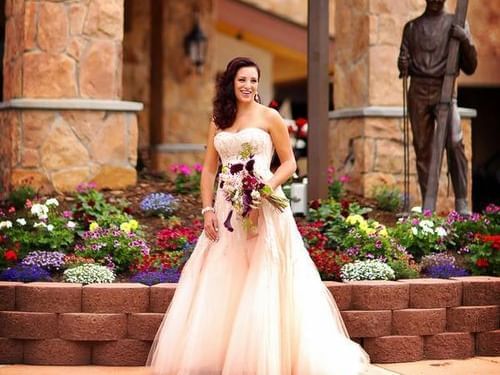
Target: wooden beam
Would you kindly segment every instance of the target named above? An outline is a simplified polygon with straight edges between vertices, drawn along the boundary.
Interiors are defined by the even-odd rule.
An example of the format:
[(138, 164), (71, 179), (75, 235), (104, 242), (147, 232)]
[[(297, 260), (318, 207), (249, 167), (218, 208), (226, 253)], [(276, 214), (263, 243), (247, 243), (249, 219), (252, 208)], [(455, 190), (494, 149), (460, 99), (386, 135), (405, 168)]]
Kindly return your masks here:
[(329, 55), (329, 35), (328, 31), (329, 5), (329, 0), (308, 0), (308, 102), (308, 200), (326, 198), (328, 193), (327, 178), (327, 170), (329, 158), (328, 151), (329, 130), (328, 123), (329, 79), (328, 75)]

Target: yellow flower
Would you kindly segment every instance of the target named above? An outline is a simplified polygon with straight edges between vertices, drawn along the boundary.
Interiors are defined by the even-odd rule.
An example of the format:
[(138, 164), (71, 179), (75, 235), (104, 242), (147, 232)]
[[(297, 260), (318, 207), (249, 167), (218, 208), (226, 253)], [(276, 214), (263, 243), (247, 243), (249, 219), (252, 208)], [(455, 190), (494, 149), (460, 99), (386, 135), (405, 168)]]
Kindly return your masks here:
[(358, 222), (361, 226), (361, 223), (365, 222), (364, 218), (360, 215), (354, 214), (356, 215), (349, 215), (346, 220), (347, 223), (352, 225), (356, 225)]
[(376, 230), (372, 228), (366, 228), (365, 231), (366, 234), (368, 235), (372, 234), (376, 232)]
[(132, 219), (129, 221), (130, 229), (134, 231), (138, 229), (139, 225), (138, 221), (134, 219)]
[(386, 228), (385, 227), (381, 230), (380, 230), (379, 234), (384, 237), (388, 237), (388, 233)]
[(97, 222), (91, 222), (91, 224), (89, 226), (89, 230), (93, 232), (94, 231), (99, 228), (99, 226)]
[(132, 229), (131, 230), (131, 226), (130, 223), (126, 222), (120, 225), (120, 229), (123, 231), (127, 233), (130, 233)]

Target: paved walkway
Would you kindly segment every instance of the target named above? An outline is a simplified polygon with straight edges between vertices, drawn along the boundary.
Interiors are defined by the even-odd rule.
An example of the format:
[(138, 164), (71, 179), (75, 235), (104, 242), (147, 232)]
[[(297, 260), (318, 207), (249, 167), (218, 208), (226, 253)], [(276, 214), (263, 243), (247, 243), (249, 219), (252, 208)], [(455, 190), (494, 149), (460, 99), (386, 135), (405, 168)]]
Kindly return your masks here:
[[(444, 360), (436, 361), (430, 360), (415, 362), (391, 364), (381, 364), (371, 365), (369, 370), (366, 375), (500, 375), (500, 357), (475, 357), (464, 360)], [(120, 367), (98, 366), (40, 366), (18, 365), (0, 365), (0, 375), (65, 375), (69, 374), (74, 375), (150, 375), (149, 371), (142, 367)]]

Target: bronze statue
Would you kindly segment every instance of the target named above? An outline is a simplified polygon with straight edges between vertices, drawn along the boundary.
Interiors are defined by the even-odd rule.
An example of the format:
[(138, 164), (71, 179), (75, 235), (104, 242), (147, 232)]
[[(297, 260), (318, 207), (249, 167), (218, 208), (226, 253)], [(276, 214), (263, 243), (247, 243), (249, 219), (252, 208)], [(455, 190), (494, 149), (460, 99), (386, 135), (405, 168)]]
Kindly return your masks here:
[[(427, 5), (424, 13), (419, 17), (408, 22), (404, 28), (398, 63), (399, 70), (402, 77), (411, 76), (408, 94), (408, 107), (413, 137), (413, 141), (416, 157), (418, 178), (423, 202), (426, 195), (434, 132), (436, 120), (436, 108), (440, 101), (442, 84), (445, 75), (450, 37), (459, 40), (459, 69), (468, 75), (473, 74), (477, 66), (477, 55), (467, 23), (464, 28), (453, 23), (454, 15), (444, 11), (444, 4), (446, 0), (426, 0)], [(460, 213), (464, 214), (468, 213), (467, 193), (467, 161), (464, 150), (463, 138), (456, 101), (456, 92), (455, 90), (450, 112), (446, 143), (448, 166), (455, 195), (455, 209)]]

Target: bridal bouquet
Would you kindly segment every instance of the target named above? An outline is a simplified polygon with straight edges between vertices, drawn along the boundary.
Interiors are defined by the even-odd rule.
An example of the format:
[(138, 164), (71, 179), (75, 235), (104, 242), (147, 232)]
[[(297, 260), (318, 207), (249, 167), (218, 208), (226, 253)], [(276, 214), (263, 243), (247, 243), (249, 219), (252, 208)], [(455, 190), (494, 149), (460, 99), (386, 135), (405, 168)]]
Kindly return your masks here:
[(231, 220), (234, 211), (238, 215), (243, 218), (246, 228), (250, 224), (248, 217), (252, 208), (257, 208), (262, 199), (266, 199), (270, 203), (276, 208), (282, 212), (288, 204), (288, 200), (273, 193), (272, 189), (264, 183), (262, 177), (257, 174), (254, 169), (255, 162), (253, 148), (249, 143), (244, 143), (239, 154), (239, 159), (222, 167), (220, 178), (220, 187), (223, 191), (227, 201), (231, 202), (233, 208), (229, 213), (224, 223), (225, 228), (231, 232), (234, 230), (231, 224)]

